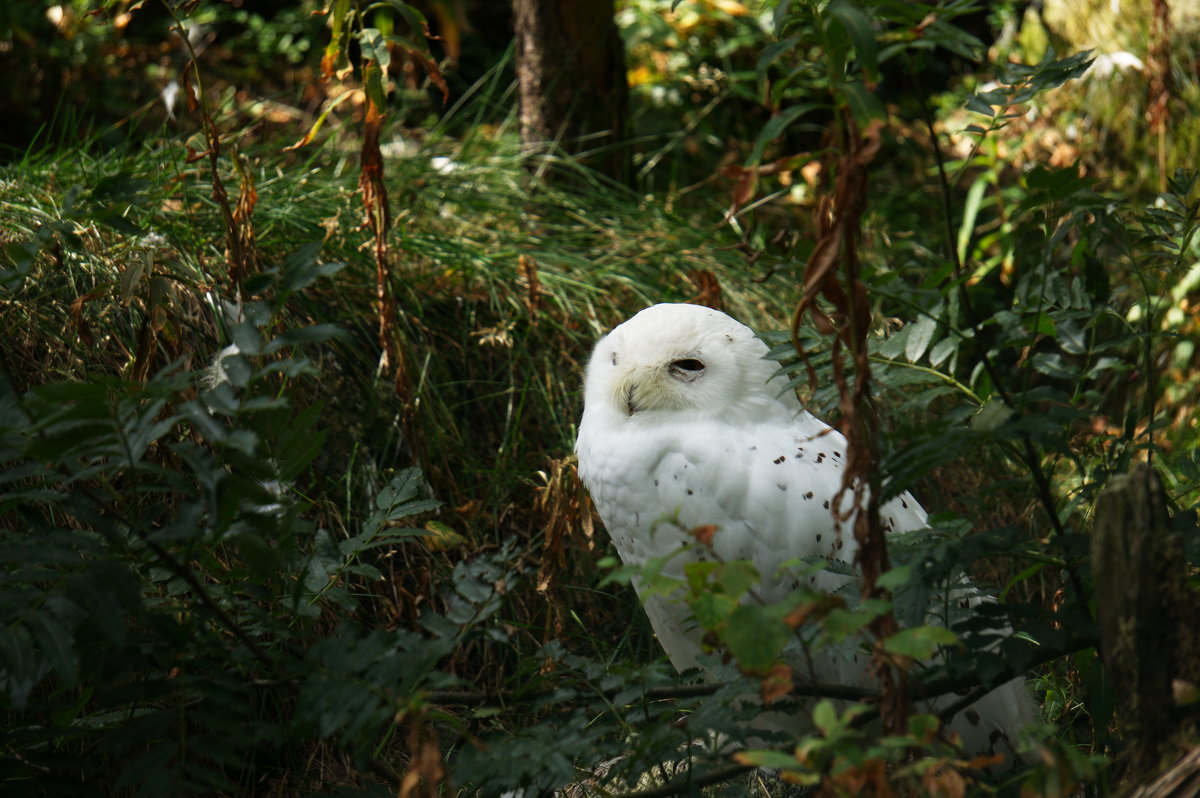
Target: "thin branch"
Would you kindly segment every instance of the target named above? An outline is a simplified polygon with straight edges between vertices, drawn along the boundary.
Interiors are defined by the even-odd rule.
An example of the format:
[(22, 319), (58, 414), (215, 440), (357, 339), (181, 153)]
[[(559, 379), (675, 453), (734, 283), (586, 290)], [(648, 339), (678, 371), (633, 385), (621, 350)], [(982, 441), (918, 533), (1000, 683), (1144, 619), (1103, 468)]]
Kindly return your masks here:
[[(425, 698), (436, 704), (476, 706), (490, 703), (517, 704), (541, 699), (560, 691), (560, 687), (535, 690), (470, 691), (466, 690), (432, 690), (424, 693)], [(877, 690), (844, 685), (826, 684), (801, 684), (793, 687), (788, 695), (805, 698), (828, 698), (838, 700), (871, 702), (878, 699), (880, 694)], [(999, 680), (1006, 681), (1041, 665), (1059, 658), (1097, 645), (1098, 641), (1093, 637), (1081, 636), (1072, 639), (1062, 648), (1046, 646), (1039, 647), (1030, 661), (1019, 669), (1010, 668), (1002, 672)], [(917, 678), (909, 692), (913, 699), (928, 700), (980, 686), (976, 674), (972, 672), (958, 677), (947, 677), (923, 683)], [(647, 690), (640, 696), (640, 700), (663, 700), (697, 698), (711, 695), (730, 684), (723, 682), (706, 682), (688, 685), (656, 687)], [(627, 685), (599, 691), (600, 696), (611, 698), (626, 690)], [(983, 688), (989, 692), (995, 686)]]
[[(492, 691), (436, 690), (425, 692), (425, 697), (434, 703), (473, 706), (490, 703), (517, 703), (544, 698), (557, 692), (560, 688), (548, 688), (531, 691), (504, 690)], [(826, 684), (808, 684), (794, 686), (789, 694), (801, 697), (827, 698), (854, 701), (867, 701), (879, 698), (877, 691), (849, 686)], [(711, 695), (727, 685), (727, 683), (706, 682), (689, 685), (649, 688), (639, 698), (650, 701), (696, 698)], [(622, 686), (598, 691), (603, 698), (611, 699), (628, 688)]]
[(738, 764), (723, 767), (694, 778), (690, 776), (685, 779), (645, 790), (619, 794), (614, 798), (665, 798), (690, 792), (694, 789), (731, 780), (755, 769), (755, 766)]

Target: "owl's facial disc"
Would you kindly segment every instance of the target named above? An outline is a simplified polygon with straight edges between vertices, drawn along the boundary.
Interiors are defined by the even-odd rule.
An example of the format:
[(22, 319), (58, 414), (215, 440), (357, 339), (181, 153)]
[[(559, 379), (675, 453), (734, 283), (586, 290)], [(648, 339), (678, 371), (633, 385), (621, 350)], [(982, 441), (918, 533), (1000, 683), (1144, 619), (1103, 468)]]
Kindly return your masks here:
[(708, 370), (708, 365), (696, 351), (681, 355), (666, 352), (662, 357), (649, 358), (613, 357), (621, 364), (613, 367), (616, 374), (614, 397), (616, 403), (627, 416), (650, 410), (677, 410), (697, 405), (697, 393)]
[(681, 413), (687, 418), (742, 418), (761, 411), (760, 405), (773, 406), (777, 389), (769, 392), (763, 388), (778, 365), (763, 359), (767, 347), (747, 328), (722, 313), (692, 305), (655, 305), (623, 323), (600, 341), (589, 365), (587, 389), (590, 403), (601, 404), (625, 417), (638, 420), (664, 413)]

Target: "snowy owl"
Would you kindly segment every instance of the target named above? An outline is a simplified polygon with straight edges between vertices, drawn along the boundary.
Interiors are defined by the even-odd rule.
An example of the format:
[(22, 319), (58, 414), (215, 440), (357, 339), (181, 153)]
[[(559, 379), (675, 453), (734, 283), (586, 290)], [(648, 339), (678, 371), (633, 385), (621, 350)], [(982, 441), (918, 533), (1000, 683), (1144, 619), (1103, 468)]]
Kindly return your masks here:
[[(847, 447), (843, 436), (805, 411), (762, 342), (751, 330), (722, 312), (690, 304), (659, 304), (642, 311), (599, 340), (587, 368), (583, 413), (576, 444), (579, 472), (624, 564), (635, 566), (676, 551), (693, 540), (685, 530), (704, 525), (717, 526), (710, 548), (720, 560), (749, 559), (764, 577), (756, 596), (766, 602), (780, 601), (799, 585), (793, 579), (780, 577), (781, 565), (799, 558), (825, 557), (853, 565), (855, 544), (849, 523), (835, 524), (832, 505), (841, 487)], [(949, 727), (962, 736), (967, 752), (1015, 754), (1019, 730), (1032, 720), (1032, 701), (1021, 679), (999, 687), (955, 717)], [(694, 666), (700, 650), (700, 633), (683, 603), (644, 593), (642, 602), (659, 641), (677, 670)], [(806, 675), (815, 681), (873, 687), (866, 656), (838, 657), (830, 653)], [(880, 507), (883, 528), (897, 533), (925, 527), (927, 514), (906, 492)], [(846, 578), (824, 570), (808, 578), (816, 589), (832, 591), (844, 584)], [(681, 577), (684, 557), (675, 557), (664, 572)], [(842, 509), (851, 509), (848, 491)], [(685, 556), (704, 556), (695, 549)]]

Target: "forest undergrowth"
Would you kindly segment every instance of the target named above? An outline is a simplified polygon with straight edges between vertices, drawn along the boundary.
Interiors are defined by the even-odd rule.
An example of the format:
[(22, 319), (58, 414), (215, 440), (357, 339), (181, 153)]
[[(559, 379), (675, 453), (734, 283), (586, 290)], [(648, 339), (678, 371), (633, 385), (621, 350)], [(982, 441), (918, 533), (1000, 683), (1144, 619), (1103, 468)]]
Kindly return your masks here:
[[(1073, 91), (1087, 85), (1088, 53), (1019, 64), (996, 58), (942, 92), (917, 88), (881, 101), (868, 89), (900, 45), (874, 33), (860, 3), (798, 4), (766, 40), (716, 5), (707, 20), (733, 42), (685, 84), (707, 101), (679, 112), (650, 91), (656, 59), (645, 59), (638, 188), (617, 185), (560, 157), (528, 169), (514, 130), (505, 59), (425, 124), (401, 123), (406, 91), (387, 85), (387, 57), (366, 28), (346, 31), (363, 49), (349, 80), (363, 83), (317, 126), (265, 121), (194, 53), (196, 105), (147, 136), (143, 119), (72, 142), (68, 117), (0, 169), (0, 530), (3, 714), (0, 773), (6, 795), (119, 794), (550, 794), (678, 794), (702, 786), (713, 794), (785, 794), (789, 786), (754, 775), (753, 764), (833, 794), (1104, 794), (1114, 782), (1147, 775), (1126, 760), (1119, 696), (1099, 654), (1088, 537), (1098, 496), (1113, 477), (1150, 460), (1162, 477), (1193, 585), (1200, 549), (1193, 508), (1200, 499), (1195, 402), (1200, 190), (1195, 174), (1172, 169), (1152, 192), (1044, 147)], [(714, 741), (738, 738), (779, 647), (725, 645), (711, 655), (726, 684), (697, 684), (666, 665), (574, 473), (572, 448), (588, 349), (611, 326), (652, 302), (689, 301), (722, 308), (762, 333), (815, 413), (834, 422), (845, 415), (830, 336), (807, 324), (788, 334), (821, 244), (823, 219), (849, 204), (835, 178), (856, 152), (867, 165), (856, 251), (870, 319), (865, 347), (879, 422), (878, 483), (885, 494), (910, 486), (933, 513), (930, 534), (893, 541), (887, 610), (920, 632), (876, 639), (868, 634), (879, 606), (812, 604), (815, 638), (886, 646), (927, 689), (968, 689), (1027, 672), (1043, 709), (1029, 768), (996, 780), (917, 714), (903, 737), (878, 738), (866, 723), (876, 694), (849, 706), (782, 697), (814, 718), (814, 735), (732, 757)], [(928, 596), (968, 572), (998, 597), (975, 615), (923, 627)], [(902, 63), (919, 67), (924, 44), (978, 57), (952, 3)], [(363, 134), (374, 103), (385, 201), (364, 207)], [(735, 135), (739, 106), (767, 90), (762, 127)], [(764, 611), (750, 628), (759, 643), (779, 639), (782, 620)], [(817, 45), (840, 56), (811, 69)], [(709, 587), (741, 597), (734, 577)], [(911, 21), (880, 14), (893, 33)]]

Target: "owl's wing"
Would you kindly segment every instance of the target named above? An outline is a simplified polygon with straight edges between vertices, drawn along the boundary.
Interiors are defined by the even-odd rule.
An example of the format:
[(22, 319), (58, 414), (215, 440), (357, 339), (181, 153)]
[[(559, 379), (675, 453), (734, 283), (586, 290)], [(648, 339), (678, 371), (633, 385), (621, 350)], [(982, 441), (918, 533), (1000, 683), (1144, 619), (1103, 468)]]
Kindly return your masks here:
[[(687, 531), (706, 524), (718, 527), (712, 541), (713, 553), (722, 560), (745, 559), (754, 563), (763, 578), (756, 594), (766, 602), (779, 601), (801, 584), (780, 569), (787, 562), (806, 557), (826, 557), (852, 562), (854, 546), (851, 519), (838, 524), (834, 514), (842, 484), (847, 447), (843, 436), (806, 413), (799, 413), (791, 424), (717, 424), (705, 420), (605, 430), (604, 434), (581, 436), (580, 471), (624, 563), (641, 565), (651, 558), (668, 556), (694, 541)], [(677, 668), (691, 665), (699, 649), (679, 607), (663, 598), (647, 597), (644, 605), (662, 644)], [(899, 531), (923, 527), (926, 514), (906, 493), (880, 509), (885, 526)], [(825, 572), (808, 575), (812, 588), (836, 590), (846, 578)], [(707, 556), (698, 549), (685, 558), (675, 557), (663, 572), (681, 578), (684, 561)], [(843, 510), (852, 507), (852, 496), (841, 496)]]
[[(661, 456), (650, 474), (660, 507), (678, 508), (678, 524), (685, 529), (709, 523), (718, 527), (712, 546), (720, 558), (753, 560), (768, 583), (782, 563), (799, 558), (825, 557), (852, 562), (854, 549), (851, 492), (841, 492), (846, 460), (846, 441), (840, 433), (803, 412), (789, 426), (757, 425), (713, 431), (687, 430), (676, 436), (676, 446)], [(887, 531), (907, 531), (925, 527), (926, 513), (906, 492), (881, 507), (881, 521)], [(846, 517), (839, 522), (836, 508)], [(792, 586), (779, 585), (783, 594)]]

